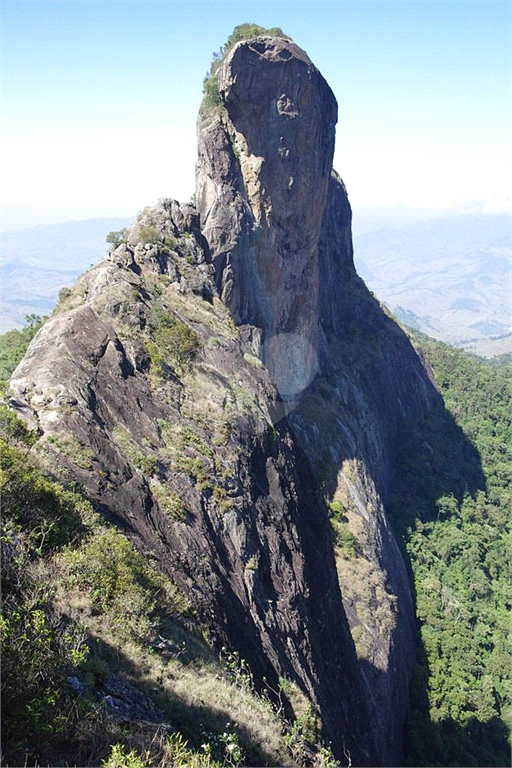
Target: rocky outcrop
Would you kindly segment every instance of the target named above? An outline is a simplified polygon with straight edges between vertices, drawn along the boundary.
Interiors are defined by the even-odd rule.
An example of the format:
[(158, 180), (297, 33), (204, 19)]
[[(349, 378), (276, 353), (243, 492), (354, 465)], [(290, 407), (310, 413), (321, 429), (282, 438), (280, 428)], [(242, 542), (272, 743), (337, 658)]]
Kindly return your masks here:
[(414, 657), (414, 611), (404, 564), (384, 511), (392, 489), (396, 433), (403, 418), (420, 419), (441, 405), (440, 397), (406, 336), (381, 308), (354, 271), (350, 207), (344, 184), (331, 167), (337, 107), (333, 94), (305, 53), (287, 40), (262, 37), (236, 45), (220, 67), (218, 78), (222, 109), (199, 119), (199, 160), (197, 170), (197, 199), (203, 232), (211, 248), (219, 291), (267, 367), (285, 401), (294, 435), (313, 464), (316, 479), (331, 500), (343, 506), (345, 523), (358, 541), (359, 557), (351, 562), (338, 551), (338, 575), (368, 690), (374, 730), (382, 759), (397, 765), (401, 759), (402, 732), (408, 704), (408, 688)]
[(319, 291), (318, 248), (334, 149), (334, 131), (337, 118), (337, 104), (330, 88), (304, 52), (294, 44), (283, 39), (261, 37), (235, 46), (221, 66), (218, 77), (223, 109), (219, 115), (200, 116), (196, 196), (203, 232), (210, 245), (220, 294), (238, 324), (252, 326), (254, 345), (284, 398), (293, 398), (308, 385), (317, 373)]
[[(395, 439), (402, 418), (421, 418), (441, 402), (409, 340), (369, 294), (353, 267), (348, 196), (332, 165), (337, 107), (333, 94), (306, 54), (288, 39), (263, 36), (239, 43), (224, 58), (218, 73), (220, 106), (200, 112), (197, 208), (167, 200), (141, 212), (121, 244), (81, 278), (37, 336), (11, 379), (10, 404), (40, 433), (35, 448), (52, 473), (81, 486), (107, 518), (122, 528), (189, 596), (213, 645), (234, 648), (249, 664), (258, 684), (276, 689), (279, 676), (293, 680), (310, 699), (321, 717), (323, 738), (341, 759), (349, 757), (353, 765), (399, 765), (413, 654), (414, 615), (404, 565), (385, 514), (393, 484)], [(336, 503), (340, 521), (354, 541), (353, 552), (334, 545), (327, 501)]]
[[(268, 373), (243, 340), (212, 285), (210, 258), (191, 209), (168, 202), (141, 212), (123, 244), (81, 278), (66, 301), (40, 331), (11, 380), (11, 405), (42, 433), (35, 449), (53, 473), (79, 484), (102, 512), (131, 536), (142, 552), (159, 563), (190, 598), (215, 645), (235, 649), (248, 661), (256, 680), (278, 690), (278, 676), (296, 681), (321, 714), (325, 737), (338, 753), (344, 748), (362, 764), (373, 763), (375, 755), (354, 648), (342, 606), (331, 543), (332, 538), (325, 501), (317, 491), (307, 462), (282, 419), (278, 395)], [(166, 329), (192, 330), (197, 342), (187, 361), (166, 345)]]

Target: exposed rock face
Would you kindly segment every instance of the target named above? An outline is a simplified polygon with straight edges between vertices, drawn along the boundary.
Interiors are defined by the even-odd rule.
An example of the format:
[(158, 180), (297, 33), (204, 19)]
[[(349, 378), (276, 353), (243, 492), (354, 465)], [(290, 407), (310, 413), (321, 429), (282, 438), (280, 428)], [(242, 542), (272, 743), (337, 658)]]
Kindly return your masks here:
[[(200, 115), (197, 209), (167, 201), (141, 212), (123, 244), (81, 278), (63, 305), (40, 331), (11, 379), (11, 405), (41, 432), (36, 448), (52, 472), (81, 485), (107, 517), (117, 524), (187, 592), (216, 643), (235, 649), (248, 661), (257, 680), (275, 685), (279, 675), (295, 680), (320, 712), (324, 737), (338, 756), (349, 755), (353, 765), (400, 765), (402, 735), (413, 656), (413, 610), (404, 565), (385, 514), (394, 474), (394, 443), (401, 418), (421, 418), (441, 402), (408, 339), (380, 307), (353, 270), (349, 206), (343, 183), (332, 170), (337, 105), (330, 89), (303, 51), (285, 39), (261, 37), (235, 45), (219, 69), (220, 110)], [(334, 547), (325, 496), (338, 502), (357, 547), (355, 556)]]
[(304, 52), (294, 44), (281, 39), (262, 37), (236, 45), (219, 69), (219, 89), (225, 109), (220, 117), (200, 121), (197, 175), (197, 198), (203, 231), (212, 251), (220, 294), (239, 324), (249, 324), (256, 329), (254, 338), (263, 361), (268, 368), (283, 397), (294, 397), (309, 384), (317, 372), (317, 346), (319, 293), (318, 250), (322, 219), (326, 202), (334, 147), (334, 131), (337, 118), (337, 104), (330, 88)]
[[(80, 484), (106, 516), (127, 531), (144, 553), (157, 560), (189, 596), (218, 644), (236, 649), (249, 663), (258, 682), (265, 678), (276, 691), (278, 675), (296, 681), (322, 714), (325, 735), (338, 753), (345, 747), (361, 764), (373, 764), (375, 753), (354, 648), (342, 606), (331, 543), (332, 538), (325, 501), (317, 491), (308, 464), (279, 415), (278, 395), (265, 369), (242, 340), (211, 281), (212, 268), (192, 210), (170, 202), (142, 212), (129, 232), (128, 240), (79, 280), (71, 295), (38, 334), (11, 381), (11, 404), (43, 433), (36, 448), (53, 471)], [(190, 366), (168, 359), (175, 369), (156, 373), (152, 340), (160, 338), (151, 325), (162, 313), (196, 332), (201, 348)], [(156, 242), (143, 245), (149, 232)]]
[(224, 109), (199, 121), (199, 159), (197, 173), (197, 198), (202, 227), (211, 249), (219, 290), (239, 323), (247, 324), (246, 334), (270, 372), (283, 398), (290, 401), (290, 422), (299, 443), (312, 460), (318, 483), (324, 484), (330, 498), (343, 505), (345, 518), (363, 553), (355, 564), (338, 552), (338, 575), (368, 687), (373, 726), (380, 747), (380, 760), (400, 763), (403, 722), (407, 713), (408, 687), (414, 655), (414, 614), (405, 568), (383, 508), (391, 493), (397, 430), (402, 418), (419, 419), (442, 403), (414, 349), (399, 328), (388, 318), (356, 274), (353, 263), (350, 207), (343, 183), (332, 169), (333, 139), (337, 108), (332, 92), (303, 51), (287, 41), (264, 37), (236, 45), (219, 71), (219, 90)]

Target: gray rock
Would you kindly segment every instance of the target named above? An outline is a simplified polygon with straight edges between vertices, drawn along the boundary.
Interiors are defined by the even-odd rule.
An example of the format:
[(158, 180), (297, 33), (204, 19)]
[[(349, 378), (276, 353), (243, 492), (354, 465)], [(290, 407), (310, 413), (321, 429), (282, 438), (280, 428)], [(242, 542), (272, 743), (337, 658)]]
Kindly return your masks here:
[(249, 338), (257, 340), (252, 349), (263, 360), (288, 407), (289, 420), (297, 440), (312, 461), (319, 481), (348, 511), (352, 530), (357, 530), (366, 563), (384, 596), (380, 606), (382, 621), (362, 623), (358, 615), (376, 613), (363, 576), (358, 587), (340, 571), (341, 592), (352, 595), (360, 608), (347, 611), (352, 629), (364, 637), (358, 651), (367, 664), (362, 666), (379, 760), (399, 764), (402, 757), (402, 731), (408, 707), (408, 687), (414, 661), (414, 614), (405, 567), (385, 514), (385, 505), (391, 494), (397, 430), (403, 418), (420, 419), (442, 406), (441, 399), (408, 339), (383, 311), (354, 270), (351, 230), (351, 210), (344, 184), (332, 167), (337, 104), (331, 91), (306, 54), (291, 42), (265, 37), (238, 43), (220, 67), (219, 90), (223, 107), (216, 116), (203, 115), (198, 124), (199, 161), (197, 167), (196, 195), (201, 222), (215, 265), (218, 290)]
[(144, 695), (140, 690), (117, 674), (110, 673), (99, 694), (100, 699), (107, 714), (118, 722), (129, 722), (148, 727), (158, 727), (169, 733), (175, 732), (175, 728), (171, 724), (164, 721), (164, 715), (151, 699)]
[(334, 149), (334, 130), (337, 118), (337, 104), (330, 88), (304, 52), (293, 43), (280, 39), (263, 37), (236, 45), (222, 65), (219, 74), (219, 90), (225, 110), (212, 122), (198, 121), (199, 157), (196, 172), (196, 196), (203, 232), (209, 244), (216, 269), (218, 290), (239, 324), (247, 324), (259, 328), (261, 339), (261, 356), (283, 396), (294, 397), (309, 384), (317, 372), (318, 322), (318, 247)]
[[(199, 118), (198, 209), (168, 199), (142, 211), (128, 232), (127, 243), (85, 274), (34, 340), (11, 380), (11, 405), (41, 434), (36, 447), (52, 472), (78, 483), (106, 516), (120, 526), (190, 598), (202, 621), (210, 627), (214, 644), (236, 650), (248, 663), (258, 684), (266, 679), (275, 690), (280, 676), (295, 681), (320, 713), (324, 736), (340, 758), (347, 749), (354, 765), (400, 764), (410, 676), (414, 657), (414, 614), (403, 562), (385, 515), (392, 490), (395, 442), (401, 419), (421, 419), (443, 405), (422, 363), (402, 331), (387, 317), (353, 269), (350, 210), (345, 186), (332, 169), (337, 104), (327, 84), (304, 52), (287, 40), (264, 37), (237, 44), (219, 69), (222, 110)], [(169, 359), (158, 374), (150, 322), (156, 307), (197, 334), (198, 350), (190, 365), (181, 367)], [(337, 568), (325, 495), (342, 502), (363, 554), (353, 579)], [(104, 689), (105, 705), (119, 719), (156, 722), (161, 716), (114, 676)], [(353, 639), (359, 631), (365, 637), (362, 662), (358, 663)]]
[(80, 682), (76, 676), (72, 676), (67, 678), (68, 683), (73, 690), (78, 696), (82, 696), (85, 692), (85, 688), (84, 684)]

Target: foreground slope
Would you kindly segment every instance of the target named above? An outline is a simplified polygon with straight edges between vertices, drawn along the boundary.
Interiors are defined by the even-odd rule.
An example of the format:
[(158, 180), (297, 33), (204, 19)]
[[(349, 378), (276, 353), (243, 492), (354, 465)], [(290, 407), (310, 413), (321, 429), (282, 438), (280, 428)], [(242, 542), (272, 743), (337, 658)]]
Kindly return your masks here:
[[(394, 481), (394, 444), (403, 419), (419, 420), (442, 409), (442, 401), (407, 337), (383, 311), (355, 273), (352, 259), (350, 209), (344, 185), (332, 169), (337, 104), (327, 84), (303, 51), (285, 37), (262, 35), (233, 46), (209, 81), (216, 98), (202, 106), (199, 122), (197, 209), (167, 200), (143, 211), (106, 258), (82, 277), (38, 334), (12, 377), (10, 405), (38, 431), (37, 451), (48, 468), (65, 482), (78, 483), (100, 511), (130, 536), (140, 551), (173, 579), (194, 604), (214, 647), (227, 646), (245, 658), (259, 684), (276, 690), (279, 677), (298, 684), (317, 710), (323, 726), (322, 735), (336, 755), (360, 764), (400, 764), (410, 676), (414, 659), (414, 614), (404, 564), (385, 514)], [(338, 517), (334, 541), (327, 500)]]

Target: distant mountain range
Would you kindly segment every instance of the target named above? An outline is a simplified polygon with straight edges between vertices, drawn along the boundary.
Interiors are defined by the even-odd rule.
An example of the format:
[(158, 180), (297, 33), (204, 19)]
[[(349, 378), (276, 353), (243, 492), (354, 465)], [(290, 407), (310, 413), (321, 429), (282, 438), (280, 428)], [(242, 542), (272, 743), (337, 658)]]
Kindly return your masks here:
[(132, 219), (116, 218), (98, 218), (81, 221), (71, 221), (59, 224), (37, 226), (29, 229), (3, 233), (0, 237), (0, 275), (1, 295), (0, 332), (23, 326), (25, 316), (32, 313), (40, 315), (50, 314), (57, 301), (59, 290), (74, 283), (78, 276), (101, 258), (108, 248), (105, 239), (109, 231), (121, 229), (131, 223)]
[(511, 284), (511, 218), (504, 215), (467, 214), (421, 222), (404, 222), (399, 226), (380, 228), (354, 236), (355, 261), (358, 272), (378, 298), (385, 303), (400, 321), (431, 336), (485, 355), (499, 354), (512, 351)]
[[(511, 284), (511, 218), (504, 215), (486, 215), (474, 213), (422, 221), (403, 218), (354, 216), (354, 245), (357, 270), (377, 297), (386, 304), (400, 321), (429, 335), (488, 356), (512, 351)], [(99, 218), (30, 228), (1, 235), (0, 277), (2, 288), (2, 307), (0, 317), (0, 332), (23, 325), (25, 315), (32, 313), (42, 315), (52, 313), (60, 288), (72, 285), (78, 276), (106, 252), (106, 233), (128, 226), (132, 220), (127, 218)]]

